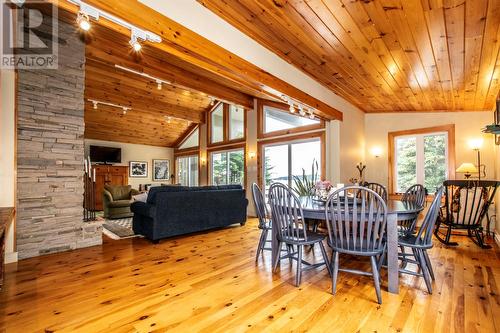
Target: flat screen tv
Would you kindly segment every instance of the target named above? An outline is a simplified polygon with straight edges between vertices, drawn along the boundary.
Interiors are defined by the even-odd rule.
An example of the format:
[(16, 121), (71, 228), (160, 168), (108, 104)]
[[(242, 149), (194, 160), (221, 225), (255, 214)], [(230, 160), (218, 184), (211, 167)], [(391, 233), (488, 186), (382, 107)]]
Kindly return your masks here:
[(91, 145), (89, 151), (90, 158), (91, 162), (98, 163), (105, 163), (109, 164), (116, 163), (121, 163), (121, 148), (98, 146)]

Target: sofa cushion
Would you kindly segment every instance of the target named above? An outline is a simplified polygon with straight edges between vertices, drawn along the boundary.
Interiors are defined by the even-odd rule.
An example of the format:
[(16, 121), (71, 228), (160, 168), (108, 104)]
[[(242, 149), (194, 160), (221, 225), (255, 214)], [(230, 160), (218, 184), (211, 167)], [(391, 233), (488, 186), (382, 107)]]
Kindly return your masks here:
[(111, 193), (114, 201), (119, 200), (130, 199), (131, 185), (127, 185), (123, 186), (119, 185), (105, 185), (104, 187), (107, 191)]
[(108, 202), (108, 207), (112, 208), (127, 207), (131, 205), (132, 201), (128, 199), (123, 199), (125, 200), (116, 200), (109, 203)]

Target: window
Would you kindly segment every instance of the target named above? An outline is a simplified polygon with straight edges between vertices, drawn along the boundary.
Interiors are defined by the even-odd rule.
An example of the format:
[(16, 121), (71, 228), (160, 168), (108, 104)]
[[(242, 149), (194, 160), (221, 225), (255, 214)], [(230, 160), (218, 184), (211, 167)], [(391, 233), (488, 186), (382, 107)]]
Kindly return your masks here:
[(198, 147), (199, 145), (199, 128), (196, 128), (183, 142), (179, 147), (179, 149), (185, 149), (189, 148)]
[(318, 174), (318, 178), (321, 178), (320, 174), (323, 172), (322, 167), (322, 142), (320, 137), (312, 139), (282, 143), (264, 145), (262, 150), (263, 156), (263, 176), (264, 186), (267, 192), (272, 183), (277, 182), (285, 184), (293, 188), (294, 187), (293, 176), (302, 177), (304, 171), (307, 177), (312, 178), (312, 165), (317, 163), (318, 168), (315, 170)]
[(177, 182), (184, 186), (198, 186), (198, 156), (196, 155), (177, 157), (176, 161), (177, 165), (176, 164), (177, 176)]
[(229, 112), (229, 119), (230, 117), (229, 126), (229, 140), (232, 140), (244, 138), (244, 119), (245, 121), (244, 109), (240, 107), (234, 105), (230, 105)]
[(225, 141), (224, 140), (224, 104), (220, 103), (211, 113), (210, 115), (211, 125), (211, 143), (216, 143)]
[(389, 141), (392, 145), (391, 151), (394, 157), (389, 159), (394, 161), (392, 168), (390, 185), (395, 193), (403, 193), (411, 186), (415, 184), (422, 184), (431, 194), (447, 179), (454, 176), (454, 129), (452, 125), (426, 129), (389, 133)]
[(212, 152), (210, 156), (211, 166), (210, 164), (211, 184), (216, 185), (239, 184), (244, 185), (245, 159), (244, 149), (237, 149), (233, 150), (218, 152)]
[(284, 130), (305, 126), (318, 124), (321, 122), (319, 120), (315, 120), (288, 113), (280, 109), (266, 105), (264, 108), (264, 133), (267, 133)]
[(269, 101), (259, 100), (258, 103), (258, 138), (264, 138), (293, 133), (315, 130), (324, 128), (325, 124), (324, 121), (301, 116), (297, 113), (290, 113), (288, 106), (282, 103), (278, 103)]
[(244, 141), (245, 137), (245, 124), (246, 120), (245, 111), (243, 107), (220, 102), (214, 109), (209, 112), (208, 119), (208, 138), (209, 146), (220, 145)]

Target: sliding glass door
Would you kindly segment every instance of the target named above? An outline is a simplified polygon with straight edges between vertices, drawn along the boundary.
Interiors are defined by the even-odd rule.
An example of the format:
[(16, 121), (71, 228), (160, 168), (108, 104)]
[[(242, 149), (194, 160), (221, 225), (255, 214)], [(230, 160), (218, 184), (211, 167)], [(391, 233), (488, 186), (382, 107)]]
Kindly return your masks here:
[(215, 185), (238, 184), (244, 185), (244, 174), (245, 162), (244, 149), (238, 149), (229, 151), (213, 152), (210, 155), (210, 159), (211, 163), (210, 168), (210, 176), (211, 184)]
[(293, 176), (303, 177), (303, 172), (310, 180), (312, 177), (312, 168), (314, 163), (318, 178), (321, 171), (321, 151), (322, 147), (320, 138), (311, 140), (290, 142), (276, 144), (272, 144), (263, 146), (263, 177), (266, 193), (272, 183), (277, 182), (285, 184), (293, 188), (294, 187)]
[(177, 173), (177, 182), (184, 186), (198, 186), (198, 156), (196, 155), (177, 157), (176, 162), (177, 163), (176, 167)]

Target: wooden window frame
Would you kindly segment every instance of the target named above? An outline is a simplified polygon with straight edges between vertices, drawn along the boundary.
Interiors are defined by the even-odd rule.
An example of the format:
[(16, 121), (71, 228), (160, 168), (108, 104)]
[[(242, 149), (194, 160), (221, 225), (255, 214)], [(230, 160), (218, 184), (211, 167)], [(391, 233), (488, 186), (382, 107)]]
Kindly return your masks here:
[(257, 166), (258, 170), (258, 183), (263, 190), (265, 188), (263, 176), (263, 166), (264, 147), (270, 145), (281, 145), (294, 143), (298, 143), (310, 140), (319, 138), (321, 146), (321, 156), (320, 175), (320, 179), (325, 179), (326, 175), (326, 136), (325, 131), (318, 131), (314, 132), (306, 133), (296, 135), (276, 138), (264, 140), (258, 142)]
[(264, 124), (264, 107), (268, 106), (283, 110), (285, 112), (289, 113), (289, 107), (287, 104), (276, 102), (266, 100), (258, 99), (257, 104), (257, 112), (258, 130), (257, 137), (261, 139), (279, 136), (292, 134), (323, 129), (325, 129), (325, 121), (319, 117), (319, 124), (315, 124), (297, 127), (289, 129), (280, 130), (267, 133), (265, 133)]
[[(196, 151), (200, 149), (201, 141), (200, 128), (199, 124), (193, 124), (192, 127), (187, 130), (183, 136), (178, 140), (174, 146), (174, 154), (181, 154), (185, 152), (187, 152)], [(196, 146), (182, 149), (178, 148), (197, 130), (198, 130), (198, 145)]]
[(395, 138), (402, 136), (428, 134), (440, 132), (446, 132), (448, 140), (447, 154), (448, 164), (448, 178), (453, 179), (455, 178), (455, 125), (453, 124), (444, 125), (424, 128), (396, 131), (388, 133), (388, 187), (390, 195), (398, 195), (401, 193), (396, 193), (394, 187), (395, 168), (394, 143)]
[(234, 144), (228, 145), (221, 147), (212, 147), (207, 149), (207, 184), (212, 186), (212, 167), (211, 162), (212, 162), (211, 158), (213, 153), (218, 153), (237, 150), (243, 150), (244, 156), (244, 169), (243, 188), (246, 188), (247, 176), (247, 149), (245, 143), (240, 143), (238, 144)]
[[(235, 144), (243, 142), (246, 142), (247, 134), (247, 109), (241, 105), (244, 113), (244, 136), (241, 138), (229, 140), (230, 104), (222, 102), (217, 102), (207, 113), (207, 148), (214, 147), (231, 144)], [(223, 140), (221, 141), (212, 143), (212, 119), (211, 114), (222, 104), (223, 106)]]

